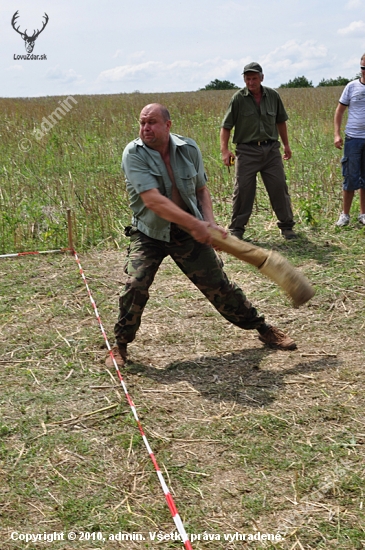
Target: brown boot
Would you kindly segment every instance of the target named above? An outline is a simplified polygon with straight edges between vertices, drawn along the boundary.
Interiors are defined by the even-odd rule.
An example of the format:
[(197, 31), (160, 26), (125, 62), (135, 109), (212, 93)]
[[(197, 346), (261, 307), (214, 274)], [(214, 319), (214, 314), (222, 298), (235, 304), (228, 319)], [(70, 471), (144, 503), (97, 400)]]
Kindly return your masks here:
[(112, 354), (118, 367), (121, 368), (125, 366), (127, 359), (127, 346), (126, 344), (124, 345), (114, 346), (108, 353), (107, 358), (106, 356), (105, 364), (108, 368), (112, 368), (115, 367), (112, 357)]
[(289, 228), (285, 228), (287, 229), (282, 229), (281, 232), (282, 236), (287, 240), (289, 240), (298, 239), (298, 235), (291, 229)]
[(259, 337), (260, 341), (275, 349), (288, 350), (295, 350), (297, 347), (296, 343), (287, 335), (279, 329), (273, 326), (268, 326), (268, 329), (263, 333), (260, 332)]

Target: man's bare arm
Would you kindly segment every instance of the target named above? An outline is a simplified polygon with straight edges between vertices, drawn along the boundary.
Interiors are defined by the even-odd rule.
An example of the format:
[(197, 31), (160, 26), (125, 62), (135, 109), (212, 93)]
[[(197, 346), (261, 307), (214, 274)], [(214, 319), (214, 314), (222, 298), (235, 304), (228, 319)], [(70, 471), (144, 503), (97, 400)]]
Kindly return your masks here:
[(284, 160), (288, 160), (292, 157), (292, 152), (289, 145), (289, 141), (287, 127), (286, 121), (281, 123), (277, 123), (277, 126), (280, 137), (283, 144), (284, 150), (284, 154), (283, 156)]
[(346, 105), (339, 103), (336, 109), (334, 117), (334, 144), (336, 148), (341, 149), (343, 145), (343, 140), (341, 136), (341, 127), (343, 116), (347, 107)]
[(208, 230), (210, 223), (209, 221), (202, 221), (198, 219), (191, 214), (183, 210), (172, 201), (163, 195), (156, 189), (152, 189), (139, 194), (146, 207), (162, 218), (170, 222), (172, 222), (186, 229), (192, 236), (196, 240), (201, 243), (212, 245), (212, 238)]
[(228, 149), (228, 145), (230, 136), (230, 130), (225, 128), (221, 128), (220, 135), (220, 147), (224, 164), (227, 166), (230, 166), (231, 162), (235, 157), (235, 155)]
[(197, 190), (197, 197), (201, 207), (204, 220), (208, 222), (210, 227), (220, 230), (223, 236), (226, 237), (228, 232), (221, 227), (217, 225), (215, 221), (212, 202), (210, 193), (208, 188), (209, 187), (205, 186)]

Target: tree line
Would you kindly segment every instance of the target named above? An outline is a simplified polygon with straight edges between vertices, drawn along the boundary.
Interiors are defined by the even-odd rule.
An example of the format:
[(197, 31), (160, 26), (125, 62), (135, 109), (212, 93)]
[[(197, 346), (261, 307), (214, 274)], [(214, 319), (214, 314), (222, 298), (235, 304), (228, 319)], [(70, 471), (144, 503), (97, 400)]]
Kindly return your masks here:
[[(233, 83), (227, 80), (222, 80), (217, 79), (213, 80), (203, 88), (198, 91), (207, 90), (218, 90), (239, 89), (240, 87)], [(295, 77), (293, 80), (290, 80), (286, 83), (280, 85), (279, 88), (314, 88), (312, 81), (308, 80), (304, 75), (299, 77)], [(323, 78), (316, 87), (335, 86), (344, 86), (352, 80), (354, 80), (360, 77), (359, 73), (352, 79), (345, 78), (340, 76), (336, 78), (325, 79)]]
[[(279, 86), (279, 88), (314, 88), (312, 81), (310, 81), (304, 76), (299, 76), (301, 77), (296, 77), (292, 80), (290, 80), (286, 83)], [(345, 78), (340, 76), (336, 78), (325, 79), (323, 78), (319, 83), (317, 87), (334, 86), (344, 86), (352, 80), (358, 79), (360, 75), (358, 75), (352, 79)]]

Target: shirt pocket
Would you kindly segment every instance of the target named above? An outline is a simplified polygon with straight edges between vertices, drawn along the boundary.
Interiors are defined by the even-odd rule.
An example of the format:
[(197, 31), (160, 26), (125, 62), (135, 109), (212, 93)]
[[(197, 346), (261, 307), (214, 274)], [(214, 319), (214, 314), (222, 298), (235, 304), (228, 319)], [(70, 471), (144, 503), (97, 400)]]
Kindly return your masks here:
[(267, 109), (265, 116), (265, 118), (269, 124), (276, 124), (276, 111), (272, 111), (271, 109)]
[(165, 185), (162, 173), (156, 168), (154, 168), (149, 170), (149, 172), (152, 177), (158, 184), (158, 189), (162, 195), (167, 196), (166, 188)]

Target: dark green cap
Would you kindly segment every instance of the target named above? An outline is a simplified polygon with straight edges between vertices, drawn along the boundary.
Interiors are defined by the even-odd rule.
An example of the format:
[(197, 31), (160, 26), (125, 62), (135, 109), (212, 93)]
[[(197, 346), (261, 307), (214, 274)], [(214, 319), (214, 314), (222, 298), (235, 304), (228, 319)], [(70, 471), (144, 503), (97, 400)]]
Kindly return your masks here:
[(255, 62), (251, 62), (253, 63), (250, 63), (245, 66), (242, 74), (244, 74), (248, 72), (252, 72), (263, 73), (262, 66)]

